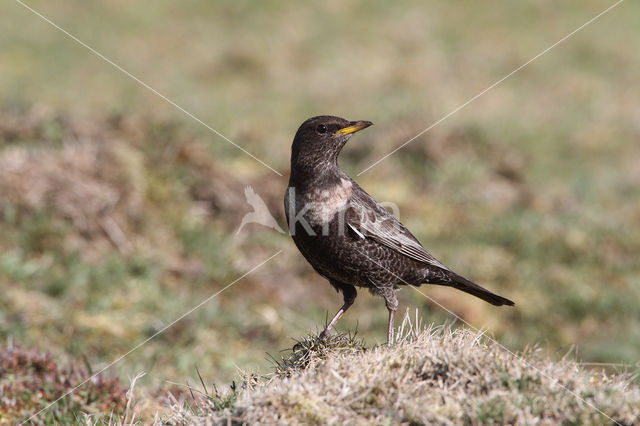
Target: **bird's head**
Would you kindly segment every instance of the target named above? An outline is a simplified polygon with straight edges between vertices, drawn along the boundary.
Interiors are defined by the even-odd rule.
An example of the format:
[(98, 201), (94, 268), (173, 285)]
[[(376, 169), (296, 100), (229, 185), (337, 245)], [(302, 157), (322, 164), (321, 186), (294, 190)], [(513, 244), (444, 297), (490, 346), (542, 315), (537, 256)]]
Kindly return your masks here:
[(331, 116), (318, 116), (307, 119), (299, 128), (292, 143), (292, 168), (312, 168), (324, 165), (337, 164), (337, 158), (342, 148), (354, 133), (372, 125), (371, 121), (349, 121), (339, 117)]

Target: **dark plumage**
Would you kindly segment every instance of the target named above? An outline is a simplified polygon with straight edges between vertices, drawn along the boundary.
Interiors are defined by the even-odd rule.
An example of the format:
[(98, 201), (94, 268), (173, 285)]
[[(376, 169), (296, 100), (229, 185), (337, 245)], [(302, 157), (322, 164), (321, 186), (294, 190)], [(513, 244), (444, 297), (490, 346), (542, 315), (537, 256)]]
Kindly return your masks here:
[(365, 287), (384, 298), (389, 312), (388, 343), (392, 341), (394, 315), (398, 305), (395, 289), (400, 285), (408, 284), (418, 286), (425, 283), (450, 286), (471, 294), (497, 306), (515, 304), (511, 301), (483, 288), (450, 270), (425, 250), (413, 235), (355, 182), (340, 169), (337, 159), (341, 150), (352, 134), (371, 125), (368, 121), (350, 121), (334, 116), (320, 116), (307, 119), (297, 131), (292, 146), (290, 179), (285, 198), (285, 211), (291, 235), (299, 250), (318, 273), (329, 280), (330, 284), (344, 296), (344, 304), (320, 336), (325, 337), (340, 317), (353, 303), (357, 295), (356, 287)]

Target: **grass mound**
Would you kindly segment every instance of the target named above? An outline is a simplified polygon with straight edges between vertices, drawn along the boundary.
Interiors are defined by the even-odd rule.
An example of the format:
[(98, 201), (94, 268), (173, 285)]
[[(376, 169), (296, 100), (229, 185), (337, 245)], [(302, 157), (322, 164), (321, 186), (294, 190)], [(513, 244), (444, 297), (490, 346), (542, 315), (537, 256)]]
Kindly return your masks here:
[[(482, 335), (465, 329), (452, 330), (448, 327), (420, 327), (411, 324), (407, 317), (401, 327), (395, 346), (367, 349), (354, 336), (336, 335), (324, 343), (311, 335), (295, 345), (289, 355), (277, 364), (275, 374), (268, 379), (247, 381), (240, 391), (234, 389), (233, 394), (211, 396), (197, 409), (176, 408), (176, 421), (188, 423), (244, 423), (379, 424), (398, 423), (421, 424), (477, 424), (494, 423), (531, 424), (541, 422), (545, 424), (610, 424), (614, 422), (630, 424), (640, 421), (640, 389), (629, 374), (612, 375), (583, 369), (573, 361), (553, 362), (543, 357), (539, 350), (531, 349), (515, 356)], [(234, 403), (223, 406), (212, 403), (223, 397)]]
[(363, 352), (367, 350), (364, 340), (356, 338), (355, 334), (340, 333), (329, 335), (325, 340), (321, 339), (316, 335), (310, 335), (306, 336), (295, 344), (288, 354), (280, 357), (280, 359), (272, 358), (276, 366), (275, 371), (276, 376), (285, 377), (289, 377), (295, 373), (308, 368), (312, 365), (329, 357), (338, 356), (346, 356)]

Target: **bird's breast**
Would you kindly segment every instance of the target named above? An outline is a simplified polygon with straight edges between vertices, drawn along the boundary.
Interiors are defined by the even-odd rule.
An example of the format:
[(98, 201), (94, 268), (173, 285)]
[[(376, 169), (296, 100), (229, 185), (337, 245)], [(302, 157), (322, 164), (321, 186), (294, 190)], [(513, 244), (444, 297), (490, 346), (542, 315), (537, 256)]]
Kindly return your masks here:
[(348, 204), (352, 194), (352, 183), (346, 179), (342, 179), (339, 183), (331, 187), (325, 188), (318, 188), (308, 193), (305, 200), (307, 205), (308, 217), (312, 225), (320, 225), (325, 224), (333, 219), (340, 211), (344, 211)]
[[(312, 227), (324, 225), (331, 221), (339, 212), (344, 211), (347, 207), (353, 191), (353, 184), (348, 180), (343, 178), (336, 184), (329, 186), (323, 186), (302, 191), (294, 187), (289, 187), (288, 198), (285, 203), (290, 212), (295, 212), (298, 220), (306, 220)], [(295, 201), (295, 205), (291, 204)]]

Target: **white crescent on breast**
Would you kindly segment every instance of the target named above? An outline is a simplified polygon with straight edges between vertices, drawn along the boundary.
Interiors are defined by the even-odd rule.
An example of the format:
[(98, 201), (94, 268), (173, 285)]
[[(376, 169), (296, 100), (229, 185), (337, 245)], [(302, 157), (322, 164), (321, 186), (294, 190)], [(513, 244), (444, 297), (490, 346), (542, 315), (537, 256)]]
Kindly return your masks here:
[(312, 225), (321, 225), (328, 222), (340, 211), (345, 209), (351, 197), (353, 184), (348, 180), (343, 178), (340, 183), (330, 188), (320, 189), (312, 191), (306, 196), (307, 216)]

